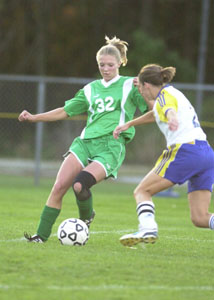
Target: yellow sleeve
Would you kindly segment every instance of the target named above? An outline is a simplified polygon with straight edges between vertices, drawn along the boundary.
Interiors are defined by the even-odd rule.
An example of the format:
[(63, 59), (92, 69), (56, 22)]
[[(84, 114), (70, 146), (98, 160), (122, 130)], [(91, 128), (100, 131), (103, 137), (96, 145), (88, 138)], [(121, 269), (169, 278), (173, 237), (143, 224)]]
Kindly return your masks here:
[(166, 113), (168, 110), (173, 108), (177, 113), (178, 107), (177, 98), (173, 96), (169, 93), (166, 91), (164, 89), (156, 99), (156, 107), (158, 115), (159, 115), (160, 121), (165, 122), (167, 122)]

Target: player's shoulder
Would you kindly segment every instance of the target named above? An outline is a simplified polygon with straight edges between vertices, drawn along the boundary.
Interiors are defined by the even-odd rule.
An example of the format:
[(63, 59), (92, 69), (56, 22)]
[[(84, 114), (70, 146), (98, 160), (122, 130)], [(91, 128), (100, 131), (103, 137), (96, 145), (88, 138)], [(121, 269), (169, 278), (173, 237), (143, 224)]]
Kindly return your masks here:
[(161, 99), (161, 101), (166, 100), (172, 98), (176, 98), (177, 94), (176, 90), (172, 85), (168, 84), (166, 85), (160, 90), (156, 99), (159, 100)]
[(96, 89), (100, 87), (101, 85), (101, 80), (97, 79), (95, 80), (94, 80), (85, 85), (82, 89), (83, 93), (86, 94), (90, 94), (93, 89)]
[(88, 83), (83, 87), (85, 88), (86, 86), (86, 88), (90, 86), (94, 86), (95, 85), (100, 84), (101, 80), (100, 79), (96, 79)]
[(134, 77), (128, 76), (120, 76), (119, 82), (118, 83), (126, 89), (126, 88), (131, 89), (135, 88), (134, 84), (133, 80), (134, 82)]
[(167, 85), (167, 86), (163, 88), (162, 93), (162, 94), (165, 98), (177, 100), (178, 102), (178, 98), (180, 103), (181, 103), (190, 101), (186, 98), (186, 97), (180, 90), (175, 87), (171, 85)]
[(171, 84), (167, 84), (161, 89), (160, 94), (167, 94), (171, 95), (170, 94), (175, 96), (178, 95), (182, 94), (182, 92), (172, 85)]
[(120, 75), (120, 78), (127, 80), (125, 79), (132, 79), (132, 81), (135, 77), (134, 76), (130, 76)]
[(133, 82), (134, 78), (133, 76), (120, 76), (120, 80), (126, 82), (124, 81), (128, 81)]

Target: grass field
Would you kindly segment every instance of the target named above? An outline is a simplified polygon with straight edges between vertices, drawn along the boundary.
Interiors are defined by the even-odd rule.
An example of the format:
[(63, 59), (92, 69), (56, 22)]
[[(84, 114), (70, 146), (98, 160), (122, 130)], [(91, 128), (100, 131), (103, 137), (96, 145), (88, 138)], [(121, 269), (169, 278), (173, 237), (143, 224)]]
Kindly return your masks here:
[(42, 180), (40, 187), (34, 187), (32, 177), (5, 177), (0, 177), (0, 198), (1, 202), (0, 218), (1, 222), (0, 231), (0, 300), (71, 300), (121, 300), (140, 299), (175, 300), (179, 299), (210, 300), (214, 298), (214, 278), (213, 274), (214, 266), (214, 232), (208, 230), (195, 228), (190, 222), (188, 205), (184, 189), (179, 189), (180, 198), (165, 198), (155, 197), (154, 201), (156, 205), (156, 219), (159, 225), (159, 239), (156, 244), (139, 246), (134, 249), (124, 247), (118, 242), (120, 235), (137, 230), (137, 220), (132, 192), (135, 185), (109, 181), (93, 187), (94, 205), (97, 214), (94, 222), (91, 226), (91, 234), (87, 245), (83, 247), (75, 247), (63, 246), (57, 241), (56, 233), (58, 225), (66, 218), (78, 216), (73, 194), (69, 193), (65, 197), (62, 211), (54, 227), (50, 240), (44, 244), (25, 243), (22, 232), (27, 231), (34, 234), (40, 215), (53, 182), (52, 178)]

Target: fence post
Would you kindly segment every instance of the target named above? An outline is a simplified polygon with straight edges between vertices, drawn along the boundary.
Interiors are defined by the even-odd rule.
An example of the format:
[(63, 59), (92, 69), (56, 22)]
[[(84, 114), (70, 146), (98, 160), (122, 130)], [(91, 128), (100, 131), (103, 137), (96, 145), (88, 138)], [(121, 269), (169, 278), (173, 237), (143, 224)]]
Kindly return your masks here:
[[(199, 49), (198, 59), (197, 74), (197, 83), (199, 84), (204, 84), (206, 63), (207, 51), (207, 45), (209, 26), (209, 20), (210, 4), (210, 0), (205, 0), (203, 1), (202, 2), (202, 10), (200, 34)], [(203, 91), (202, 89), (198, 89), (196, 95), (196, 110), (199, 120), (201, 119), (201, 115), (203, 96)]]
[[(42, 122), (38, 122), (37, 124), (36, 122), (36, 127), (35, 146), (35, 161), (34, 182), (36, 186), (38, 186), (40, 181), (41, 160), (42, 149), (43, 131), (44, 127)], [(44, 112), (45, 102), (45, 96), (46, 84), (43, 79), (43, 81), (39, 81), (38, 85), (37, 104), (37, 113), (41, 113)]]

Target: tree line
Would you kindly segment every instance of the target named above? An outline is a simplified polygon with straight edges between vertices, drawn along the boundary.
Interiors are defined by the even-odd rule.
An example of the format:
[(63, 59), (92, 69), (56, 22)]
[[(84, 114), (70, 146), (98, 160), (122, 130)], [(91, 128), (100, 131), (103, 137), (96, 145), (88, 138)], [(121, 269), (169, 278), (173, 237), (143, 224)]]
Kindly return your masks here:
[[(128, 66), (122, 71), (124, 74), (135, 75), (143, 64), (154, 62), (166, 65), (174, 65), (177, 69), (176, 81), (185, 82), (195, 82), (196, 78), (202, 4), (202, 0), (88, 0), (1, 0), (0, 7), (0, 20), (1, 36), (0, 50), (1, 56), (0, 65), (1, 73), (57, 76), (94, 77), (98, 75), (95, 56), (97, 51), (104, 43), (105, 34), (111, 37), (115, 35), (129, 43)], [(206, 74), (205, 83), (212, 83), (212, 71), (214, 67), (213, 53), (214, 49), (213, 32), (214, 28), (213, 24), (214, 4), (211, 0), (209, 23), (209, 29)]]

